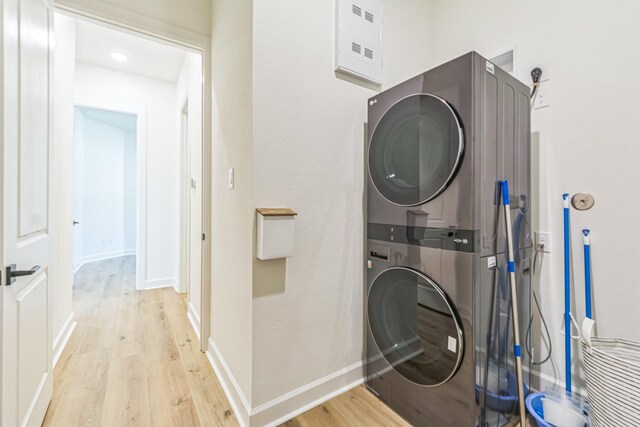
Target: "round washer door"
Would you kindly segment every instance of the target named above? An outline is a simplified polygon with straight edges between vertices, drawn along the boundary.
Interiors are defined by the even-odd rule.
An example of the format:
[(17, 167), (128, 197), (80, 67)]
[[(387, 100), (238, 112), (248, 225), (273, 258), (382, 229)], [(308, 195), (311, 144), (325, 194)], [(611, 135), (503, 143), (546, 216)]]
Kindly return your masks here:
[(374, 130), (369, 147), (369, 170), (374, 186), (383, 197), (392, 203), (403, 206), (413, 206), (422, 204), (434, 198), (444, 190), (453, 178), (461, 161), (464, 149), (464, 140), (462, 128), (454, 110), (444, 99), (428, 94), (417, 94), (406, 97), (394, 104), (383, 116)]
[(393, 369), (409, 381), (424, 386), (438, 386), (452, 378), (461, 364), (464, 351), (463, 332), (457, 312), (444, 291), (428, 277), (412, 269), (401, 267), (394, 267), (384, 271), (375, 279), (369, 290), (368, 305), (368, 315), (370, 331), (382, 355)]

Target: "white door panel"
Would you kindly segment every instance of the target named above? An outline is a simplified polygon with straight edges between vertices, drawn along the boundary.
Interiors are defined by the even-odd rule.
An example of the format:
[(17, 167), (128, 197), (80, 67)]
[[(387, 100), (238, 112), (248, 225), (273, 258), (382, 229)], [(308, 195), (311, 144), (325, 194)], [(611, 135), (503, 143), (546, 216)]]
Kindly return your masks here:
[(1, 238), (3, 265), (15, 264), (17, 270), (30, 271), (35, 265), (40, 266), (33, 274), (11, 280), (3, 267), (0, 311), (1, 331), (0, 422), (1, 426), (40, 426), (52, 395), (52, 343), (50, 273), (51, 240), (49, 234), (49, 179), (51, 119), (51, 106), (52, 7), (48, 2), (41, 0), (2, 0), (2, 13), (2, 122), (2, 178), (3, 184)]
[(19, 396), (18, 403), (19, 419), (24, 419), (32, 405), (37, 404), (41, 389), (48, 376), (47, 357), (47, 326), (46, 317), (41, 314), (47, 312), (48, 275), (44, 272), (19, 291), (17, 297), (18, 307), (16, 323), (18, 331), (18, 337), (23, 338), (26, 334), (30, 335), (29, 339), (19, 339), (18, 355), (28, 355), (25, 364), (19, 356), (18, 360), (18, 371)]
[(20, 0), (19, 17), (20, 21), (19, 32), (20, 65), (19, 69), (20, 93), (19, 184), (20, 209), (19, 218), (20, 237), (47, 229), (48, 162), (48, 97), (43, 101), (42, 94), (48, 94), (48, 60), (49, 11), (40, 0)]

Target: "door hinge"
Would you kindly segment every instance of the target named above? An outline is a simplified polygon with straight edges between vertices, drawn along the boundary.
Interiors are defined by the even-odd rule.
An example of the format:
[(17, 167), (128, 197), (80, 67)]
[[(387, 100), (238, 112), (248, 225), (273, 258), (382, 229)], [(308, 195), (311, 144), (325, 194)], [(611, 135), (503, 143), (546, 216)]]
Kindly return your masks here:
[(205, 241), (206, 239), (205, 233), (202, 233), (202, 241)]

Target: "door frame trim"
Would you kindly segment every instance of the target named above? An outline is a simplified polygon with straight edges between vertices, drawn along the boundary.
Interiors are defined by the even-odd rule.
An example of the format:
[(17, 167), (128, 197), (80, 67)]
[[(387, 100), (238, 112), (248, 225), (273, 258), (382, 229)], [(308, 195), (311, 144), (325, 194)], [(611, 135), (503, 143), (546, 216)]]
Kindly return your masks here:
[(211, 305), (211, 248), (212, 244), (211, 227), (212, 210), (211, 205), (212, 151), (211, 125), (212, 121), (211, 110), (212, 89), (211, 84), (211, 37), (190, 31), (169, 24), (114, 8), (103, 8), (99, 10), (89, 10), (94, 3), (90, 2), (84, 9), (56, 2), (54, 12), (65, 14), (77, 19), (85, 20), (151, 40), (185, 48), (201, 55), (202, 59), (202, 175), (202, 231), (206, 238), (203, 242), (202, 249), (201, 300), (200, 348), (203, 352), (207, 350), (210, 333)]

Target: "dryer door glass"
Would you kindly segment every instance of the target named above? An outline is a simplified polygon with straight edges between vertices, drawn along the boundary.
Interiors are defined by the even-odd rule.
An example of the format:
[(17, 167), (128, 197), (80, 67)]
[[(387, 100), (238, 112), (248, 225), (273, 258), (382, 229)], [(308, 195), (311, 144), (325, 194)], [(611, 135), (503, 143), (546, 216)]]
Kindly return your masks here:
[(461, 160), (464, 148), (463, 132), (456, 114), (450, 105), (441, 98), (426, 94), (419, 94), (407, 97), (394, 104), (383, 116), (374, 130), (369, 147), (369, 169), (371, 178), (375, 187), (382, 196), (392, 203), (404, 206), (412, 206), (424, 203), (432, 199), (442, 192), (453, 178)]
[(417, 384), (427, 386), (435, 386), (445, 383), (455, 374), (461, 363), (464, 350), (463, 333), (456, 310), (443, 290), (428, 277), (408, 268), (397, 267), (386, 270), (377, 277), (369, 289), (368, 308), (368, 315), (370, 330), (380, 352), (392, 368), (405, 378)]

